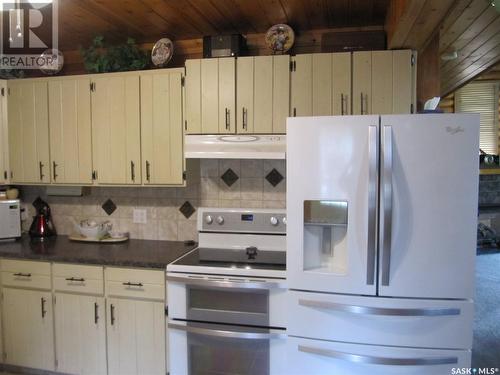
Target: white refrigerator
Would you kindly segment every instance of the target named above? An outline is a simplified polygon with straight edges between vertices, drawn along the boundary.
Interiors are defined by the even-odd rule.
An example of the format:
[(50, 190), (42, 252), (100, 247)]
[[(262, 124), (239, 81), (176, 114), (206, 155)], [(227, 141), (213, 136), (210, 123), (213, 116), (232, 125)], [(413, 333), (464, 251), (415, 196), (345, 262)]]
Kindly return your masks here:
[(451, 374), (453, 368), (469, 367), (471, 358), (479, 165), (479, 114), (426, 114), (422, 115), (386, 115), (288, 118), (287, 124), (287, 278), (289, 285), (288, 361), (291, 374), (427, 374)]

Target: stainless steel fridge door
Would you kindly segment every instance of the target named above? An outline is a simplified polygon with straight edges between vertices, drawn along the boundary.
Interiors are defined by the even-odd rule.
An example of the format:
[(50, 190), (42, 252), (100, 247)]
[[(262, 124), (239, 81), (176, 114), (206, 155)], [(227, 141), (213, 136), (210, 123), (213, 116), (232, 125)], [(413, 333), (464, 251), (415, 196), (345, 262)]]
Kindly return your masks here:
[(419, 115), (390, 115), (381, 117), (381, 129), (379, 233), (379, 295), (397, 297), (472, 299), (474, 294), (474, 274), (478, 196), (479, 164), (478, 160), (479, 140), (479, 115), (471, 114), (450, 115), (440, 114)]
[(307, 117), (289, 118), (287, 124), (287, 277), (292, 289), (354, 294), (376, 295), (376, 249), (378, 180), (379, 116), (335, 116), (331, 117)]

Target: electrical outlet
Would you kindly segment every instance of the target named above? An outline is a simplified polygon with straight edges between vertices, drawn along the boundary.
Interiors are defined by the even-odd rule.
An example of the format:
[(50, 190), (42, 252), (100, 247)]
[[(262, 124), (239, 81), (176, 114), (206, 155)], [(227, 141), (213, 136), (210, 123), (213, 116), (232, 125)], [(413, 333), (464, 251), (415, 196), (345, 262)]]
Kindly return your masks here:
[(133, 223), (140, 224), (146, 224), (147, 222), (147, 213), (146, 209), (133, 209)]

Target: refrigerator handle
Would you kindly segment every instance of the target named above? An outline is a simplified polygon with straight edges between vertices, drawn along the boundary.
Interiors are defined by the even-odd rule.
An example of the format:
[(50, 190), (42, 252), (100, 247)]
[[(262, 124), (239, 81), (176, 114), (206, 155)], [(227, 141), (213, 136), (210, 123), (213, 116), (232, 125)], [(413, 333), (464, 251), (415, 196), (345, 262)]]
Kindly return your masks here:
[(376, 226), (377, 204), (378, 168), (379, 149), (378, 144), (378, 132), (377, 126), (369, 126), (369, 175), (368, 198), (368, 228), (367, 251), (367, 285), (373, 285), (375, 281), (376, 241)]
[(393, 188), (392, 184), (393, 154), (392, 127), (385, 125), (383, 128), (382, 158), (383, 162), (382, 172), (383, 176), (382, 184), (383, 212), (383, 235), (381, 243), (382, 245), (382, 257), (381, 261), (382, 267), (382, 277), (381, 284), (384, 286), (388, 286), (390, 282), (391, 250), (392, 224), (392, 208)]

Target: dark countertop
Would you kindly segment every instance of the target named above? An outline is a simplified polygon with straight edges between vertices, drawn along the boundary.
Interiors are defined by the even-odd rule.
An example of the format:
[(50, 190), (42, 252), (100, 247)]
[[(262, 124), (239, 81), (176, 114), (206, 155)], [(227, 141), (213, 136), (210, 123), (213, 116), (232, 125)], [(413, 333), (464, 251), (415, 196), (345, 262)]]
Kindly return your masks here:
[(67, 236), (59, 236), (39, 242), (32, 242), (28, 236), (24, 236), (16, 241), (0, 241), (0, 257), (31, 260), (38, 260), (54, 262), (75, 263), (131, 267), (139, 267), (165, 269), (166, 265), (193, 249), (197, 245), (186, 245), (180, 241), (160, 241), (131, 239), (123, 243), (87, 243), (70, 241)]

